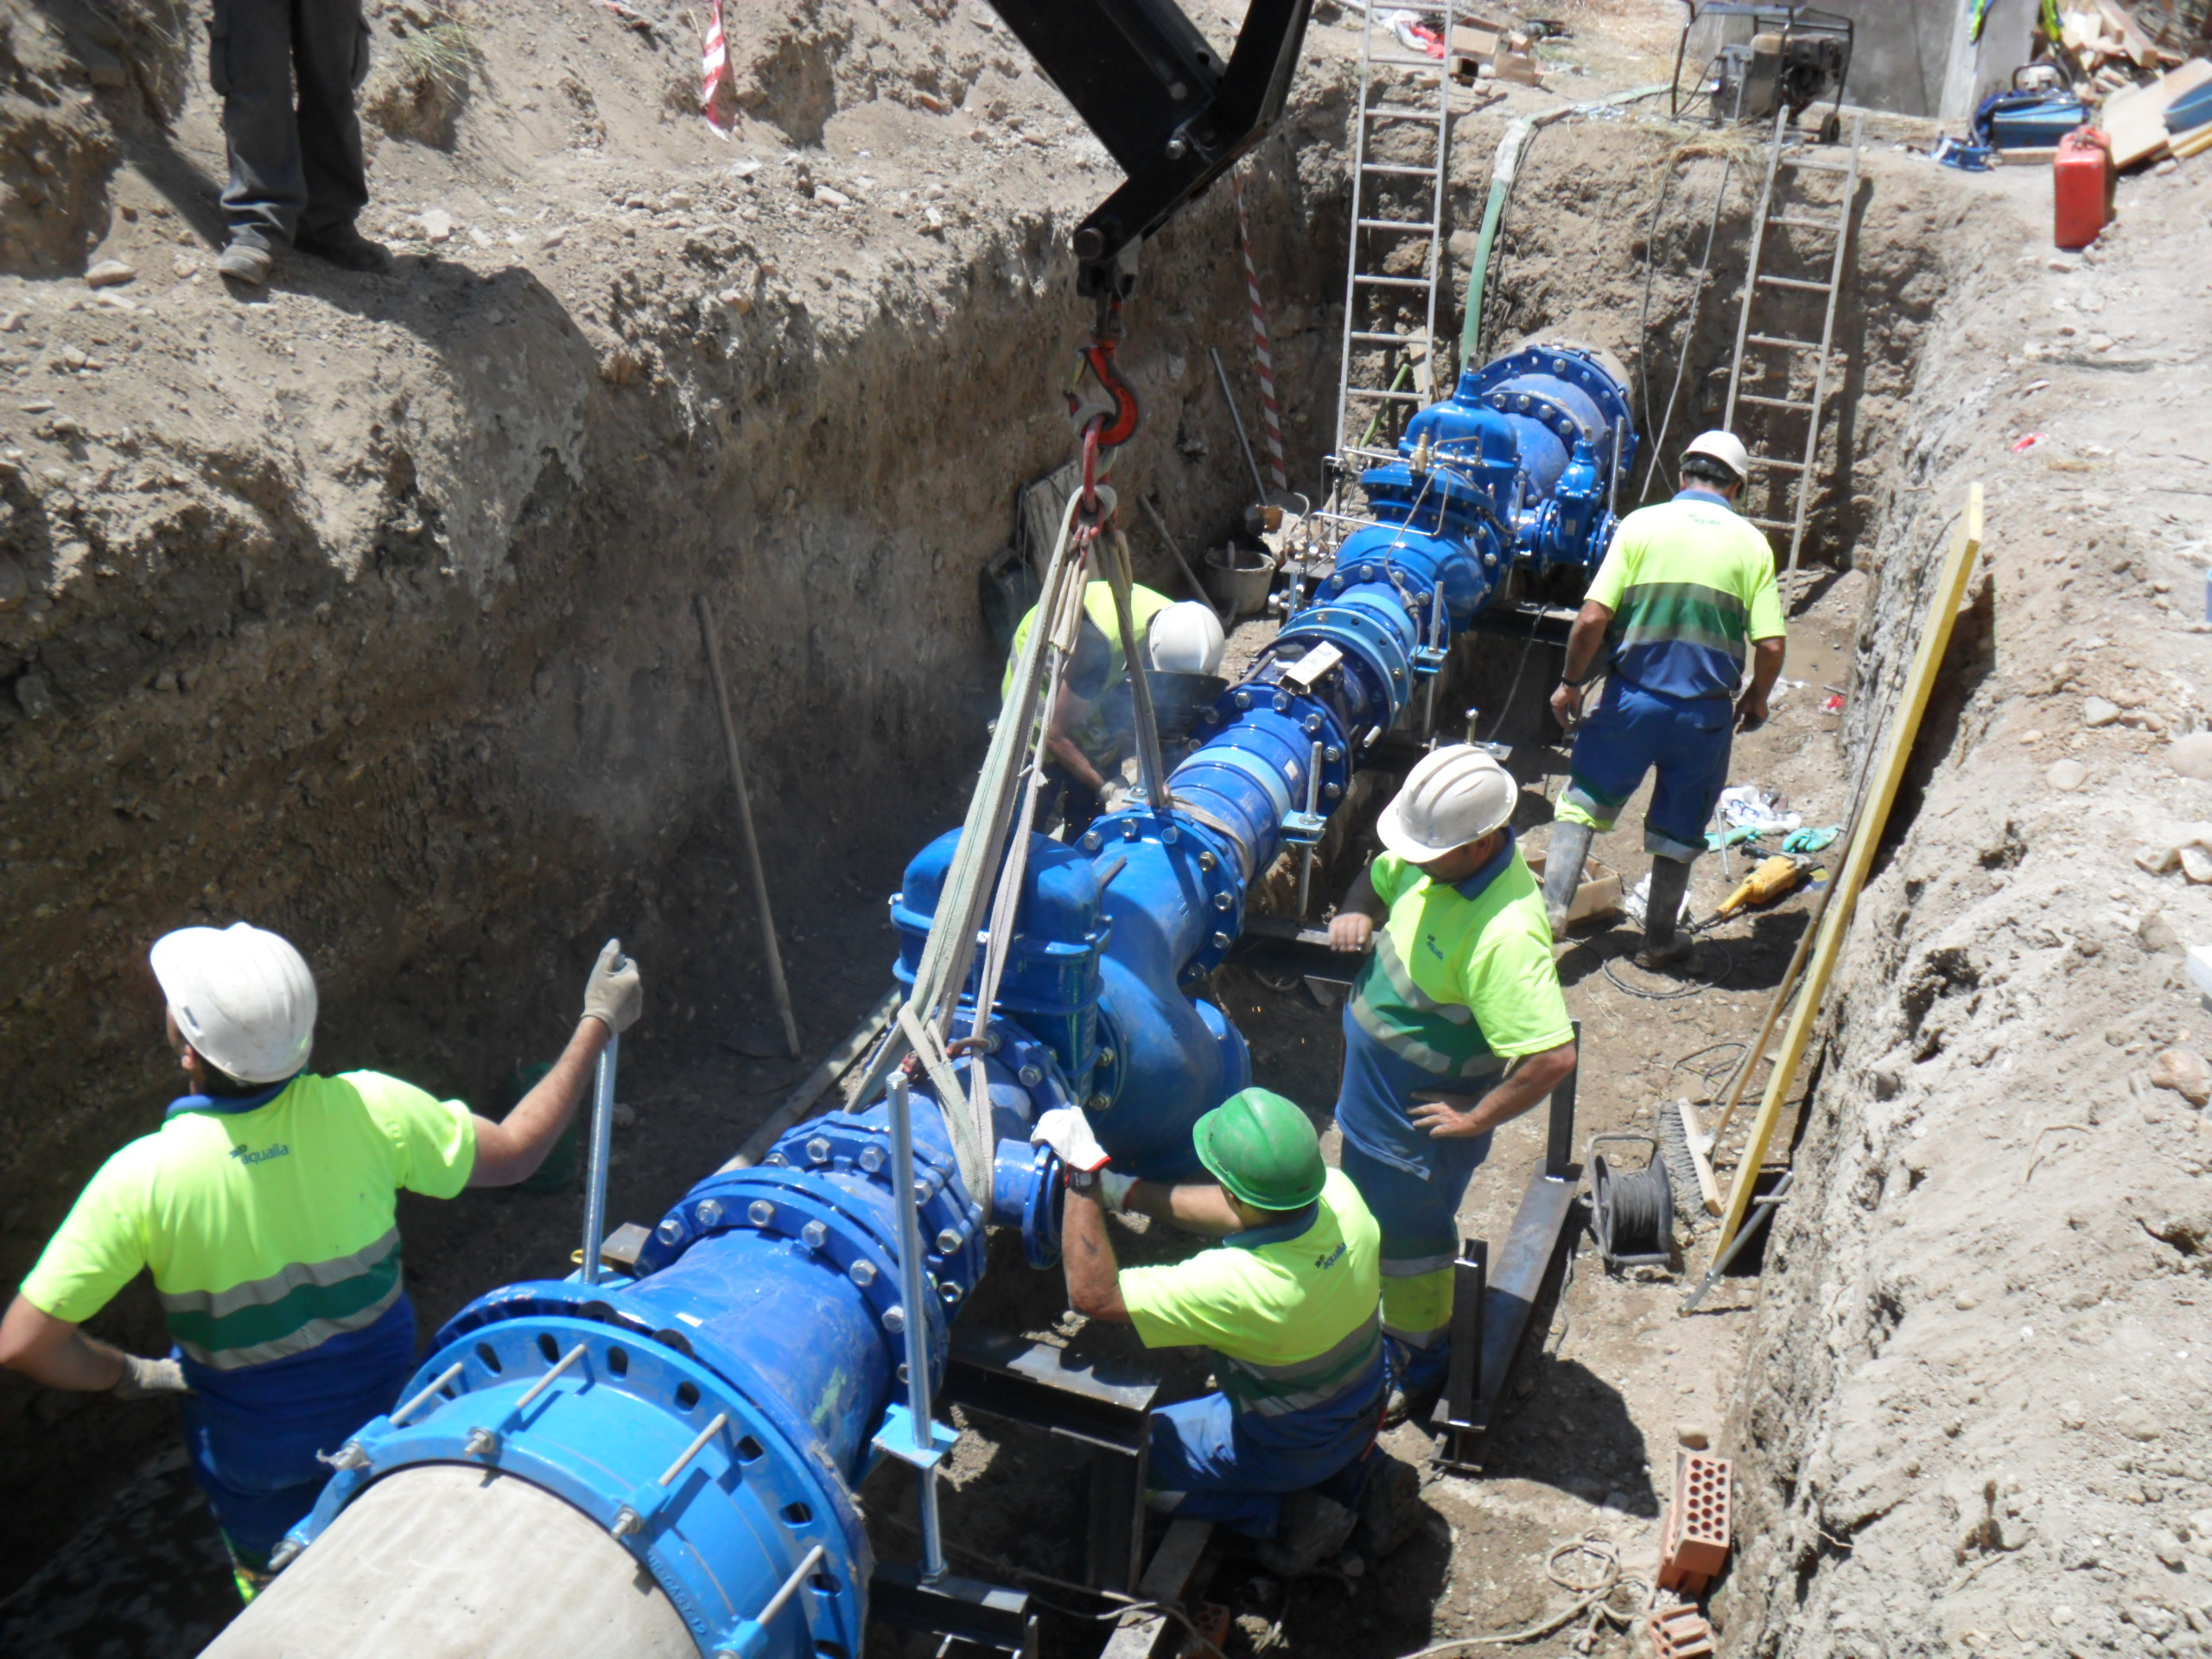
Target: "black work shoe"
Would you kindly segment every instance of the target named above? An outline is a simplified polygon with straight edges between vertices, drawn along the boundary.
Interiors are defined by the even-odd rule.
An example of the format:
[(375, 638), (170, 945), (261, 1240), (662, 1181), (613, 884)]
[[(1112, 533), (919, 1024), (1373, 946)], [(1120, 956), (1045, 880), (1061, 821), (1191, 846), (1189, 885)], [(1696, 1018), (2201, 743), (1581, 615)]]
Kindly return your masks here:
[(273, 265), (274, 254), (266, 245), (257, 240), (234, 235), (216, 262), (216, 267), (220, 276), (247, 285), (258, 287), (265, 283)]
[(392, 256), (384, 245), (362, 235), (355, 227), (350, 225), (320, 232), (302, 232), (294, 239), (295, 249), (351, 271), (375, 273), (388, 271), (392, 266)]
[(1291, 1495), (1283, 1501), (1276, 1537), (1255, 1545), (1251, 1554), (1266, 1569), (1286, 1580), (1307, 1573), (1343, 1550), (1359, 1519), (1354, 1511), (1310, 1490)]
[(1369, 1472), (1359, 1498), (1356, 1527), (1351, 1537), (1351, 1548), (1370, 1561), (1385, 1559), (1408, 1541), (1421, 1524), (1425, 1512), (1420, 1500), (1420, 1475), (1411, 1465), (1385, 1454)]

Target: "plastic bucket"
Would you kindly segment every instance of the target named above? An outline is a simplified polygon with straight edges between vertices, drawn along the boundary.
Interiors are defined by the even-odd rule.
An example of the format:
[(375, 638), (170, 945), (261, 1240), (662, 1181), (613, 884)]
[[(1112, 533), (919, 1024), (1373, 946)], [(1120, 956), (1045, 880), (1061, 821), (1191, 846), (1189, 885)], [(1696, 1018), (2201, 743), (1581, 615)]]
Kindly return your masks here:
[(1236, 549), (1232, 546), (1212, 550), (1206, 556), (1206, 582), (1218, 606), (1226, 610), (1231, 619), (1257, 612), (1263, 607), (1274, 580), (1275, 568), (1272, 557), (1263, 550)]

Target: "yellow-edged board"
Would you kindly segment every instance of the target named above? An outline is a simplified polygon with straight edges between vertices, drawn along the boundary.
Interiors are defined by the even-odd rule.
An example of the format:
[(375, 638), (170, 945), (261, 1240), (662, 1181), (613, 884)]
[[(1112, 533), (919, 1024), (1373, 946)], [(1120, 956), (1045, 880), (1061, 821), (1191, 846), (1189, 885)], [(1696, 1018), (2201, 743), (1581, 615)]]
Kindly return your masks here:
[(1866, 880), (1894, 802), (1983, 538), (1984, 489), (1978, 481), (1969, 487), (1967, 505), (1931, 597), (1927, 620), (1861, 816), (1855, 821), (1844, 864), (1825, 908), (1821, 931), (1749, 1138), (1736, 1170), (1715, 1253), (1716, 1260), (1733, 1240), (1750, 1207), (1753, 1187), (1821, 1008), (1861, 887)]

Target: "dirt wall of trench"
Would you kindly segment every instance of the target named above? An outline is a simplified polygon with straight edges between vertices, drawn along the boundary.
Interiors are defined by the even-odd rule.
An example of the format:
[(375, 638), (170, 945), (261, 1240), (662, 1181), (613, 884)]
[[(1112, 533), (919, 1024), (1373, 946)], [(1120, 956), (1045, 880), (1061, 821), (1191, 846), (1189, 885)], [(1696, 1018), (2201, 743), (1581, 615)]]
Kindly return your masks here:
[[(669, 97), (696, 44), (673, 12), (657, 33), (589, 8), (554, 29), (524, 5), (476, 9), (480, 73), (448, 149), (378, 137), (369, 227), (408, 253), (391, 278), (358, 278), (289, 261), (262, 302), (226, 294), (207, 264), (221, 155), (203, 73), (174, 125), (118, 116), (100, 130), (116, 168), (87, 172), (66, 226), (0, 279), (14, 404), (0, 423), (0, 903), (11, 944), (0, 973), (0, 1046), (11, 1082), (0, 1170), (0, 1277), (20, 1278), (92, 1170), (175, 1092), (144, 949), (167, 928), (248, 918), (301, 944), (321, 988), (319, 1067), (379, 1066), (494, 1110), (511, 1064), (558, 1043), (596, 946), (614, 933), (648, 966), (652, 1013), (635, 1045), (696, 1046), (709, 989), (766, 1007), (692, 597), (714, 602), (786, 949), (819, 932), (817, 910), (892, 890), (905, 857), (957, 817), (996, 697), (998, 667), (978, 607), (978, 573), (1011, 539), (1014, 488), (1073, 452), (1058, 396), (1089, 315), (1074, 299), (1066, 234), (1118, 175), (980, 7), (930, 19), (818, 6), (764, 20), (736, 44), (747, 115), (725, 149)], [(1154, 498), (1192, 553), (1227, 530), (1250, 491), (1206, 351), (1218, 344), (1254, 413), (1243, 288), (1227, 193), (1215, 192), (1152, 246), (1123, 362), (1147, 412), (1116, 477)], [(1335, 345), (1325, 309), (1335, 118), (1323, 99), (1257, 162), (1248, 188), (1278, 309), (1275, 356), (1296, 461), (1311, 473)], [(167, 1422), (0, 1377), (0, 1478), (12, 1493), (10, 1559), (26, 1569)], [(141, 1285), (95, 1324), (139, 1352), (162, 1347), (157, 1311)], [(47, 265), (72, 253), (130, 262), (139, 279), (105, 299)], [(1182, 591), (1154, 535), (1130, 512), (1140, 579)], [(839, 1011), (802, 1007), (810, 1046), (827, 1045)]]
[(2197, 1085), (2207, 1021), (2178, 953), (2212, 935), (2204, 890), (2136, 859), (2205, 811), (2209, 793), (2176, 742), (2205, 726), (2203, 477), (2175, 456), (2202, 454), (2204, 181), (2146, 177), (2123, 185), (2120, 222), (2085, 259), (2049, 247), (2047, 188), (2014, 175), (1956, 186), (1978, 209), (1974, 234), (1946, 243), (1952, 302), (1930, 338), (1887, 513), (1865, 563), (1874, 574), (1845, 725), (1857, 766), (1885, 728), (1970, 484), (1986, 488), (1987, 534), (1883, 851), (1857, 911), (1807, 1074), (1812, 1090), (1791, 1160), (1799, 1179), (1769, 1250), (1758, 1331), (1728, 1429), (1739, 1473), (1741, 1555), (1719, 1599), (1728, 1653), (1805, 1659), (2212, 1652), (2212, 1440), (2206, 1433), (2204, 1276), (2212, 1255), (2212, 1135)]

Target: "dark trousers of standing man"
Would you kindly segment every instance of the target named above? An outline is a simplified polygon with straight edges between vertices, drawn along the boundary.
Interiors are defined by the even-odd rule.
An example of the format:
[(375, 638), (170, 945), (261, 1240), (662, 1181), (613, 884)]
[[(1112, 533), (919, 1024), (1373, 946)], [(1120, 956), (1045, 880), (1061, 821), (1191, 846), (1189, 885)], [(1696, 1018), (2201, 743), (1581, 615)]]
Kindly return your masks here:
[(215, 0), (210, 29), (210, 80), (224, 101), (223, 123), (229, 156), (229, 181), (221, 199), (232, 233), (277, 250), (302, 234), (312, 238), (345, 232), (367, 201), (365, 162), (353, 93), (368, 73), (369, 41), (359, 0)]

